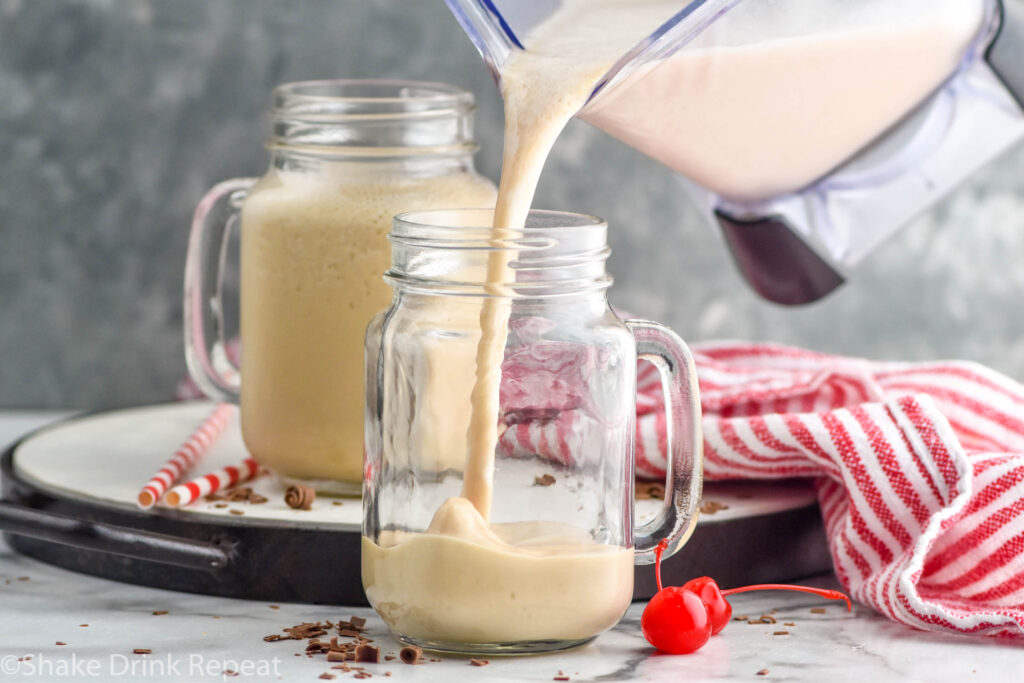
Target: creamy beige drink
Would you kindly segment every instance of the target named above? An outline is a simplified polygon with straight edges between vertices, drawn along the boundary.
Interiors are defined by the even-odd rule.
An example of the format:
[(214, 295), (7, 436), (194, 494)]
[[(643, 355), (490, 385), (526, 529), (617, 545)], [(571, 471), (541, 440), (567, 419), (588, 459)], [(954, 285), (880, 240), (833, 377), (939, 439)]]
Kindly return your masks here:
[(595, 544), (587, 532), (557, 523), (521, 523), (486, 525), (463, 498), (452, 499), (429, 533), (383, 532), (379, 545), (363, 538), (363, 580), (371, 603), (393, 630), (423, 642), (473, 643), (509, 643), (540, 640), (569, 641), (585, 640), (617, 624), (633, 596), (633, 550)]
[(742, 2), (685, 48), (669, 58), (647, 64), (583, 112), (581, 117), (719, 195), (736, 200), (754, 201), (802, 188), (829, 172), (905, 116), (953, 73), (984, 19), (985, 0), (884, 0), (864, 0), (841, 7), (841, 21), (835, 21), (835, 0), (788, 0), (782, 3)]
[(363, 384), (363, 338), (368, 320), (388, 305), (393, 294), (381, 277), (390, 262), (387, 235), (393, 215), (406, 210), (460, 206), (492, 206), (495, 197), (492, 183), (469, 171), (423, 176), (367, 171), (367, 165), (336, 163), (317, 173), (271, 170), (248, 195), (242, 210), (241, 332), (243, 340), (241, 418), (246, 447), (259, 462), (288, 477), (359, 482), (362, 477), (364, 393)]

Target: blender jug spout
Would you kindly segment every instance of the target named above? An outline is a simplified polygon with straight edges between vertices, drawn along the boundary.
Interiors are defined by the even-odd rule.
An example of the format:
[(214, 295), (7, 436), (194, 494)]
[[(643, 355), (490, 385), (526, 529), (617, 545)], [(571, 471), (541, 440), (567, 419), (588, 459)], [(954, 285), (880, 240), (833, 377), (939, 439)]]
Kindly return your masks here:
[(514, 34), (510, 25), (491, 0), (445, 0), (446, 4), (457, 20), (459, 24), (477, 49), (496, 82), (500, 79), (500, 70), (513, 49), (522, 49), (522, 45)]

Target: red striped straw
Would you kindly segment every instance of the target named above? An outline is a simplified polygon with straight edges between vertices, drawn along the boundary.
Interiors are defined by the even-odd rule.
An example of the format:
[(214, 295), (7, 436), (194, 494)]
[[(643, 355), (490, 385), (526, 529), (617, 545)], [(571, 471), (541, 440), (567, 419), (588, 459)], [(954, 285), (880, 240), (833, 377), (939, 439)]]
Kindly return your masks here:
[(231, 404), (220, 404), (212, 412), (178, 449), (174, 454), (142, 489), (137, 498), (138, 506), (144, 510), (153, 506), (176, 481), (182, 476), (183, 472), (193, 465), (209, 448), (213, 441), (221, 435), (234, 411), (235, 406)]
[(223, 488), (229, 488), (243, 482), (253, 479), (259, 472), (259, 464), (251, 458), (247, 458), (236, 465), (228, 466), (222, 469), (177, 486), (168, 491), (165, 497), (165, 503), (171, 507), (179, 507), (190, 504), (199, 498), (215, 492)]

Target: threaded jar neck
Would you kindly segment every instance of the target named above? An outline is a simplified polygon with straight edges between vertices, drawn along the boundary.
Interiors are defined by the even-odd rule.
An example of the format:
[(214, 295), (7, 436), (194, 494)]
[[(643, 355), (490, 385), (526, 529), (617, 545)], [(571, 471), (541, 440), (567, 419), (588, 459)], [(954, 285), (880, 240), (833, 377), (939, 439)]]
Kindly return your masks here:
[(460, 88), (442, 83), (396, 80), (319, 80), (284, 84), (274, 89), (271, 113), (272, 133), (269, 145), (272, 151), (355, 158), (383, 158), (429, 156), (464, 156), (473, 154), (477, 148), (473, 140), (473, 117), (475, 102), (473, 94)]
[[(613, 283), (604, 266), (611, 251), (607, 244), (607, 225), (602, 219), (588, 215), (551, 211), (531, 211), (524, 230), (513, 231), (496, 242), (491, 230), (493, 211), (489, 209), (450, 209), (407, 212), (396, 216), (389, 238), (392, 245), (392, 262), (384, 278), (397, 290), (468, 296), (495, 296), (493, 284), (500, 285), (501, 295), (516, 298), (552, 297), (606, 290)], [(494, 253), (499, 253), (509, 262), (504, 283), (487, 282), (488, 264)]]

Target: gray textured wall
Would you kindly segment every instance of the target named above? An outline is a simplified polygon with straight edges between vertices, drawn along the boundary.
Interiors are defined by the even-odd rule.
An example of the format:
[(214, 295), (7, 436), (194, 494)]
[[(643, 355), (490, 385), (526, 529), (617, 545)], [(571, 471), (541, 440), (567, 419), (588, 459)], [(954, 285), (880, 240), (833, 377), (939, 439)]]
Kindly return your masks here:
[[(275, 83), (309, 78), (385, 76), (445, 80), (471, 89), (479, 96), (480, 169), (494, 177), (500, 153), (500, 100), (473, 50), (438, 0), (0, 0), (0, 407), (99, 407), (156, 401), (168, 397), (184, 369), (180, 337), (180, 291), (187, 225), (194, 204), (208, 186), (225, 177), (260, 174), (267, 159), (261, 145), (269, 91)], [(698, 221), (669, 172), (582, 124), (573, 124), (560, 142), (542, 181), (537, 206), (583, 210), (607, 217), (612, 222), (616, 303), (671, 324), (690, 340), (718, 338), (768, 339), (878, 358), (921, 359), (953, 356), (979, 360), (1024, 380), (1024, 150), (1001, 160), (872, 258), (851, 285), (825, 301), (801, 310), (784, 309), (759, 301), (740, 281), (714, 234)]]

